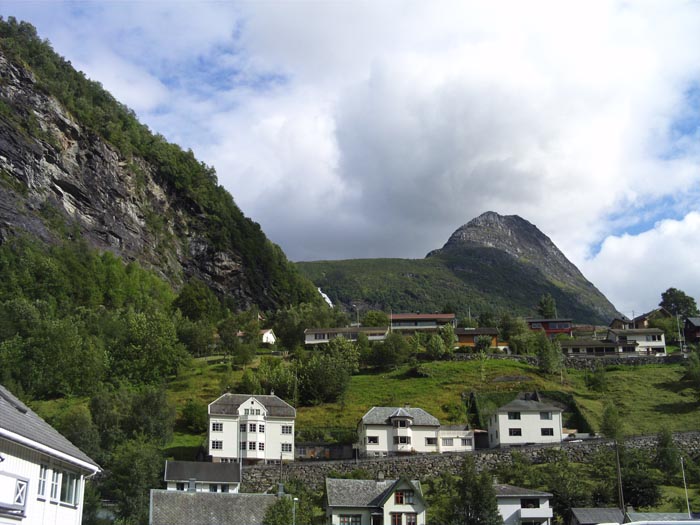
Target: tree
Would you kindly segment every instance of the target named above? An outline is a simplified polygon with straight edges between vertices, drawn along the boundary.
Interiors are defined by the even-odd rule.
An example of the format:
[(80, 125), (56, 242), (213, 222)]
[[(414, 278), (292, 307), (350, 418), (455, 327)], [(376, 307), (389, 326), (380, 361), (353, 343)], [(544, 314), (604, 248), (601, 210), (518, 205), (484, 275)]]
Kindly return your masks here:
[(608, 402), (605, 406), (600, 427), (600, 431), (605, 437), (616, 440), (620, 440), (623, 436), (622, 420), (615, 404)]
[(661, 294), (662, 299), (659, 306), (665, 309), (670, 313), (674, 315), (678, 315), (683, 317), (687, 317), (700, 315), (695, 299), (689, 296), (682, 291), (678, 289), (671, 287)]
[(512, 337), (529, 332), (529, 329), (526, 322), (521, 317), (514, 317), (507, 313), (504, 313), (499, 320), (498, 325), (500, 340), (509, 342)]
[(570, 512), (572, 508), (589, 506), (587, 487), (581, 483), (581, 476), (572, 463), (568, 459), (566, 452), (562, 450), (551, 449), (546, 451), (544, 460), (546, 465), (543, 470), (543, 483), (552, 494), (552, 506), (555, 512), (565, 523), (569, 521)]
[(221, 306), (216, 296), (208, 286), (200, 280), (194, 279), (184, 285), (178, 296), (174, 301), (173, 306), (181, 311), (184, 316), (193, 321), (198, 321), (203, 319), (211, 321), (217, 320), (221, 314)]
[(512, 352), (513, 353), (519, 355), (526, 355), (536, 353), (536, 333), (529, 330), (528, 331), (517, 335), (511, 335), (509, 342), (509, 346)]
[(654, 464), (664, 475), (668, 484), (673, 484), (673, 479), (678, 473), (680, 469), (680, 452), (673, 439), (673, 435), (668, 428), (664, 428), (658, 435), (657, 453), (654, 459)]
[(452, 355), (457, 339), (454, 328), (453, 328), (452, 324), (448, 323), (440, 328), (440, 336), (444, 342), (445, 350), (446, 354)]
[(182, 420), (187, 429), (194, 433), (199, 434), (205, 432), (208, 427), (208, 419), (207, 404), (201, 400), (196, 398), (188, 400), (182, 410), (181, 417)]
[(553, 297), (548, 293), (542, 295), (537, 306), (537, 311), (538, 315), (545, 319), (557, 318), (556, 303)]
[(462, 465), (459, 480), (456, 485), (455, 495), (447, 513), (447, 522), (451, 524), (468, 525), (502, 525), (502, 520), (498, 511), (496, 495), (492, 476), (486, 471), (477, 474), (474, 459), (470, 456), (466, 456)]
[(491, 348), (492, 338), (488, 336), (478, 336), (475, 341), (475, 346), (474, 348), (476, 352), (487, 352)]
[(396, 332), (392, 332), (386, 337), (384, 341), (373, 346), (373, 364), (384, 369), (390, 369), (399, 366), (408, 360), (410, 350), (408, 343), (404, 337)]
[(478, 327), (494, 327), (497, 323), (497, 319), (495, 313), (491, 311), (484, 311), (479, 313), (477, 319)]
[(594, 391), (599, 392), (604, 392), (606, 388), (607, 382), (606, 373), (606, 369), (604, 365), (599, 363), (596, 363), (593, 373), (591, 375), (587, 375), (586, 380), (588, 388)]
[(534, 344), (535, 344), (539, 370), (543, 373), (552, 374), (560, 371), (563, 365), (563, 357), (561, 348), (558, 342), (549, 340), (549, 339), (543, 330), (536, 333)]
[(443, 340), (440, 336), (436, 334), (432, 334), (428, 341), (426, 348), (426, 352), (429, 358), (433, 360), (438, 360), (443, 358), (447, 354), (447, 350), (445, 344)]
[(363, 316), (361, 320), (362, 326), (375, 327), (389, 327), (389, 320), (388, 315), (384, 312), (377, 310), (368, 310)]

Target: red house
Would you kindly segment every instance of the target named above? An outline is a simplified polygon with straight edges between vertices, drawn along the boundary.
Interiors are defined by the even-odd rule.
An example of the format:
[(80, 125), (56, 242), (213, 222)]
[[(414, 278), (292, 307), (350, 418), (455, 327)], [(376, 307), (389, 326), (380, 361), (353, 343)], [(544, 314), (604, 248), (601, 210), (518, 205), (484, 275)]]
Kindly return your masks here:
[(526, 318), (525, 320), (532, 331), (537, 331), (544, 330), (547, 336), (551, 339), (560, 334), (564, 334), (573, 337), (573, 328), (572, 319), (552, 319), (530, 318)]

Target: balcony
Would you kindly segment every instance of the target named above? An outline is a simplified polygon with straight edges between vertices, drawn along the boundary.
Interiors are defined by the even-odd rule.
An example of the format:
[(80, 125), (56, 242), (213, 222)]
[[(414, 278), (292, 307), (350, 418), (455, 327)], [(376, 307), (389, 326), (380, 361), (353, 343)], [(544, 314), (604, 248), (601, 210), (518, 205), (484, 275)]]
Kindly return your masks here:
[(553, 516), (553, 512), (552, 508), (548, 507), (541, 508), (520, 508), (520, 520), (540, 520), (551, 519)]

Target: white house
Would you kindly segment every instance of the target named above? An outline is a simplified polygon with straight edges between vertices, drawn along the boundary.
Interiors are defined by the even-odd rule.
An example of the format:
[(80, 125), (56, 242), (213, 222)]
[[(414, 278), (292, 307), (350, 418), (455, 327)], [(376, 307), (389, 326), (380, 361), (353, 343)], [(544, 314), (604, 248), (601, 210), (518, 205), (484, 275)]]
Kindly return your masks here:
[(562, 409), (536, 400), (515, 399), (509, 403), (500, 407), (488, 420), (488, 426), (489, 446), (492, 447), (561, 442), (563, 437), (562, 432)]
[(168, 490), (199, 492), (239, 493), (240, 484), (241, 464), (186, 461), (166, 461), (164, 479)]
[(242, 459), (246, 463), (276, 463), (294, 460), (294, 431), (296, 411), (293, 407), (275, 395), (255, 395), (226, 393), (208, 405), (209, 423), (209, 454), (214, 462), (237, 462)]
[(383, 341), (389, 333), (389, 327), (358, 327), (327, 328), (309, 328), (304, 331), (305, 340), (305, 344), (311, 346), (328, 343), (333, 339), (337, 337), (342, 337), (351, 341), (355, 342), (360, 334), (365, 334), (370, 342), (377, 341)]
[(360, 456), (369, 457), (387, 456), (405, 453), (428, 453), (463, 452), (472, 451), (474, 442), (473, 432), (464, 425), (441, 426), (439, 420), (421, 408), (403, 407), (372, 407), (362, 418), (358, 424), (359, 452)]
[(502, 484), (496, 484), (495, 488), (497, 499), (498, 510), (503, 520), (504, 525), (550, 525), (553, 515), (553, 510), (550, 506), (550, 499), (553, 494)]
[(99, 466), (90, 458), (60, 434), (0, 384), (0, 525), (33, 525), (46, 524), (79, 525), (82, 520), (83, 499), (85, 479), (100, 471)]
[(401, 479), (395, 480), (367, 480), (326, 478), (326, 513), (328, 525), (426, 525), (426, 505), (424, 501), (420, 482), (416, 480)]
[[(276, 344), (277, 338), (272, 329), (259, 329), (259, 343), (272, 345)], [(246, 336), (246, 332), (238, 331), (236, 336), (240, 339), (242, 339)]]
[(656, 328), (636, 328), (627, 330), (611, 329), (608, 330), (607, 339), (620, 345), (628, 344), (636, 346), (636, 354), (653, 355), (659, 354), (666, 355), (666, 351), (665, 336), (663, 330)]

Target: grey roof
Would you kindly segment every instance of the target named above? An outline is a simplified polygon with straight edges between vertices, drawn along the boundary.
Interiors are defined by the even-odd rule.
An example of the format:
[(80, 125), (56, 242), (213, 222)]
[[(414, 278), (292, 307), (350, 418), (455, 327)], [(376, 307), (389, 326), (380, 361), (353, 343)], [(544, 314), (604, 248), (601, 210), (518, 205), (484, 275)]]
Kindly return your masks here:
[(469, 426), (465, 424), (457, 424), (453, 425), (443, 425), (439, 428), (442, 430), (448, 430), (459, 431), (463, 430), (465, 431), (469, 431), (471, 430)]
[(500, 497), (552, 497), (552, 493), (543, 492), (515, 486), (504, 484), (495, 484), (494, 487), (497, 498)]
[[(380, 507), (382, 503), (391, 492), (400, 480), (395, 479), (378, 481), (374, 480), (342, 479), (330, 478), (326, 478), (326, 486), (327, 502), (329, 507), (364, 507), (375, 508)], [(420, 482), (413, 479), (410, 483), (419, 495), (422, 495)]]
[(692, 520), (693, 518), (688, 516), (688, 513), (666, 512), (627, 512), (628, 521), (681, 521)]
[(75, 459), (93, 466), (96, 471), (100, 469), (96, 462), (89, 457), (17, 398), (8, 390), (0, 384), (0, 430), (6, 430), (67, 455)]
[(238, 464), (230, 463), (220, 463), (187, 461), (166, 461), (164, 481), (185, 482), (191, 479), (195, 479), (200, 482), (225, 483), (236, 483), (240, 481), (240, 469)]
[(390, 424), (389, 418), (394, 417), (412, 417), (414, 425), (425, 426), (440, 426), (439, 420), (421, 408), (415, 408), (409, 407), (405, 408), (397, 407), (372, 407), (362, 418), (361, 422), (367, 425), (383, 425)]
[(210, 415), (238, 415), (238, 409), (240, 405), (251, 398), (253, 398), (265, 406), (269, 416), (295, 417), (296, 413), (295, 409), (290, 405), (275, 395), (262, 395), (234, 394), (228, 393), (223, 395), (209, 405)]
[(624, 516), (622, 512), (619, 508), (572, 508), (571, 511), (573, 516), (580, 525), (596, 525), (600, 523), (622, 523), (624, 520)]
[(700, 326), (700, 317), (689, 317), (685, 319), (687, 320), (686, 321), (696, 327)]
[(150, 525), (262, 525), (266, 510), (277, 500), (277, 496), (269, 494), (249, 494), (173, 491), (152, 489), (151, 494)]
[(619, 329), (615, 329), (609, 328), (608, 331), (614, 334), (619, 335), (642, 334), (640, 335), (649, 334), (660, 334), (664, 333), (663, 330), (656, 328), (641, 328)]
[(609, 340), (583, 339), (575, 339), (573, 340), (567, 340), (559, 341), (560, 346), (563, 348), (590, 347), (595, 347), (616, 348), (618, 344)]
[(498, 412), (517, 411), (529, 412), (550, 411), (556, 411), (560, 412), (564, 411), (560, 408), (540, 402), (532, 400), (516, 399), (502, 406), (498, 410)]

